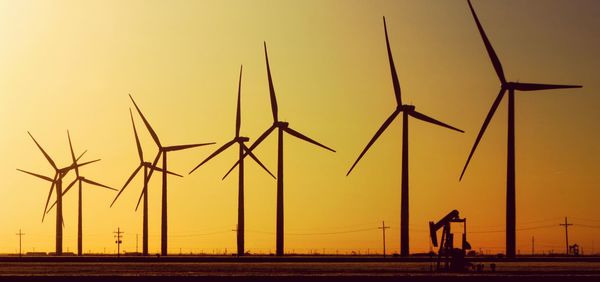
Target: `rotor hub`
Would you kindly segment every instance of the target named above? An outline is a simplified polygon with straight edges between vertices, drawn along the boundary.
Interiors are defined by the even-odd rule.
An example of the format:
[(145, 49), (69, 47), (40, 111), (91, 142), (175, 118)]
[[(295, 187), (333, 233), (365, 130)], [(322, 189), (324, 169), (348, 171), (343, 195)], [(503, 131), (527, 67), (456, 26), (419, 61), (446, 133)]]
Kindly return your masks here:
[(413, 112), (415, 110), (415, 106), (413, 105), (403, 105), (400, 107), (398, 107), (402, 110), (408, 112)]
[(288, 124), (290, 123), (286, 122), (279, 121), (275, 123), (276, 126), (283, 129), (284, 128), (286, 128), (290, 125)]

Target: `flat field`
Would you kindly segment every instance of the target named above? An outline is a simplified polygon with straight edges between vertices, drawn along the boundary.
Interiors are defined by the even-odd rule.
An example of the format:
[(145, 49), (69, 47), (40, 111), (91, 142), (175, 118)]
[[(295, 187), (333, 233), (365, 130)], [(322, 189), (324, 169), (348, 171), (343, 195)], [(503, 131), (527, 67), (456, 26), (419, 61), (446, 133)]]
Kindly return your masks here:
[[(485, 264), (482, 272), (449, 273), (433, 272), (434, 263), (425, 259), (413, 259), (389, 260), (357, 258), (312, 258), (308, 257), (296, 258), (290, 257), (281, 259), (272, 257), (254, 258), (247, 257), (239, 260), (234, 258), (180, 258), (176, 257), (160, 258), (123, 257), (118, 259), (111, 257), (64, 257), (24, 258), (19, 261), (17, 257), (0, 258), (0, 280), (37, 281), (146, 281), (151, 280), (174, 281), (345, 281), (423, 281), (427, 280), (444, 281), (521, 281), (533, 280), (556, 281), (600, 281), (600, 260), (574, 260), (562, 259), (541, 261), (537, 260), (503, 260), (487, 259), (472, 262)], [(490, 266), (493, 262), (496, 266), (495, 271), (491, 271)]]

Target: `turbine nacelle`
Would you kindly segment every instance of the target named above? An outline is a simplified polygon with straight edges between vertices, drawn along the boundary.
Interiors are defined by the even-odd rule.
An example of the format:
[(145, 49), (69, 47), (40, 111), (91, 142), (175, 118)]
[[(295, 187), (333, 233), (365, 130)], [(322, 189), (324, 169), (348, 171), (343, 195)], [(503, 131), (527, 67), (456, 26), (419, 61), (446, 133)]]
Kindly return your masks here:
[(501, 88), (503, 89), (510, 90), (524, 90), (522, 86), (525, 83), (515, 82), (507, 82), (503, 84), (501, 84)]
[(288, 122), (287, 122), (278, 121), (274, 123), (274, 126), (282, 129), (288, 128), (289, 124)]
[(239, 142), (247, 142), (251, 139), (249, 137), (241, 136), (240, 136), (236, 138), (236, 141)]
[(413, 105), (401, 105), (397, 107), (398, 111), (404, 111), (408, 113), (413, 112), (414, 112), (416, 107)]

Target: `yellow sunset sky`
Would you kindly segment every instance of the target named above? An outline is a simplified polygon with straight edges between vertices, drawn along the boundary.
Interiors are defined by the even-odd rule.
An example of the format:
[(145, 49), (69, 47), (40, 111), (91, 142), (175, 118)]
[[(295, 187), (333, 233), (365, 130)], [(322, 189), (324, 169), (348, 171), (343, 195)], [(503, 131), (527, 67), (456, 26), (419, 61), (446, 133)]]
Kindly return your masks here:
[[(76, 152), (89, 150), (84, 159), (103, 159), (80, 170), (83, 176), (119, 189), (138, 163), (129, 114), (130, 92), (165, 145), (217, 141), (214, 145), (169, 154), (169, 169), (186, 176), (169, 178), (169, 252), (235, 252), (235, 228), (237, 220), (237, 171), (224, 181), (220, 179), (237, 158), (237, 149), (230, 149), (188, 176), (190, 170), (234, 135), (237, 85), (240, 65), (245, 65), (242, 86), (242, 135), (255, 139), (272, 123), (262, 41), (267, 41), (280, 118), (302, 133), (337, 150), (336, 154), (290, 137), (285, 136), (285, 252), (381, 251), (381, 220), (392, 227), (387, 234), (388, 252), (399, 252), (401, 116), (390, 126), (347, 178), (345, 174), (374, 133), (396, 107), (385, 46), (382, 17), (386, 16), (391, 45), (405, 102), (416, 105), (416, 110), (467, 131), (463, 134), (410, 119), (410, 252), (429, 251), (428, 221), (437, 220), (455, 208), (468, 220), (468, 238), (474, 249), (495, 253), (504, 251), (507, 101), (502, 102), (462, 181), (457, 181), (470, 149), (500, 85), (465, 1), (362, 1), (356, 0), (258, 1), (0, 1), (0, 215), (0, 253), (14, 253), (18, 247), (17, 230), (23, 229), (23, 251), (54, 251), (54, 210), (42, 224), (41, 216), (50, 184), (17, 171), (16, 167), (52, 177), (52, 169), (27, 134), (29, 130), (61, 167), (70, 163), (66, 130), (70, 130)], [(575, 225), (569, 230), (570, 242), (579, 244), (588, 253), (600, 248), (600, 143), (600, 59), (600, 3), (592, 0), (473, 0), (473, 4), (510, 81), (585, 85), (581, 88), (516, 94), (517, 249), (523, 254), (531, 251), (531, 237), (535, 235), (536, 251), (564, 252), (564, 229), (558, 226), (566, 215)], [(133, 211), (142, 186), (140, 174), (112, 208), (108, 208), (116, 192), (84, 186), (84, 252), (114, 252), (113, 232), (119, 227), (125, 232), (122, 250), (135, 251), (137, 233), (141, 250), (141, 211)], [(249, 160), (246, 167), (246, 250), (255, 253), (275, 252), (276, 182)], [(64, 250), (77, 251), (77, 201), (75, 190), (64, 196)], [(155, 175), (150, 185), (150, 252), (160, 251), (160, 178)], [(255, 152), (270, 170), (276, 173), (276, 136), (271, 136)], [(157, 148), (136, 114), (136, 121), (146, 156), (150, 161)]]

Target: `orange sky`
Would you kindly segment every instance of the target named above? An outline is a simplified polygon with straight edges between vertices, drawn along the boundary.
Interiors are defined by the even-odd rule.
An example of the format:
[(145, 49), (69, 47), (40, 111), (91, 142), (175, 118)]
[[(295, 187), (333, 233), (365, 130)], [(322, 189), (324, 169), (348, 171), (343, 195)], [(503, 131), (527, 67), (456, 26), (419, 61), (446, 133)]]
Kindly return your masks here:
[[(498, 253), (504, 250), (504, 232), (506, 157), (506, 103), (500, 106), (461, 183), (457, 180), (475, 137), (500, 86), (465, 1), (330, 1), (0, 1), (0, 143), (1, 212), (0, 253), (14, 252), (18, 246), (17, 229), (23, 229), (24, 250), (52, 251), (54, 246), (54, 213), (42, 224), (40, 220), (49, 185), (15, 170), (21, 168), (51, 176), (52, 170), (25, 132), (30, 131), (60, 165), (69, 163), (66, 129), (70, 130), (76, 151), (89, 150), (85, 159), (102, 158), (101, 162), (82, 169), (83, 175), (119, 189), (138, 163), (128, 109), (131, 105), (127, 93), (131, 93), (165, 144), (216, 141), (218, 145), (169, 154), (169, 169), (186, 175), (184, 179), (169, 178), (169, 252), (234, 251), (237, 201), (237, 174), (221, 182), (221, 177), (234, 162), (237, 152), (224, 153), (188, 177), (187, 172), (222, 144), (233, 138), (239, 64), (245, 65), (242, 93), (242, 134), (254, 139), (272, 123), (262, 43), (267, 40), (280, 117), (299, 131), (337, 150), (335, 154), (288, 137), (285, 141), (285, 210), (287, 251), (380, 251), (381, 233), (376, 228), (384, 219), (389, 226), (387, 250), (399, 250), (401, 119), (392, 124), (348, 177), (344, 174), (381, 124), (395, 108), (381, 17), (386, 15), (390, 41), (405, 101), (415, 105), (419, 111), (467, 131), (464, 135), (414, 120), (410, 120), (410, 191), (411, 253), (429, 250), (427, 223), (457, 208), (468, 221), (472, 247)], [(564, 251), (564, 231), (558, 225), (566, 215), (575, 223), (568, 235), (589, 253), (600, 231), (600, 209), (595, 200), (600, 197), (599, 98), (600, 39), (597, 1), (487, 0), (473, 3), (510, 80), (547, 83), (582, 84), (585, 88), (516, 94), (517, 246), (521, 253), (529, 253), (531, 236), (536, 237), (536, 251)], [(108, 207), (116, 194), (90, 187), (84, 191), (84, 251), (114, 250), (112, 232), (118, 227), (125, 231), (124, 250), (135, 251), (135, 234), (141, 234), (141, 212), (133, 212), (142, 183), (138, 178), (112, 209)], [(246, 248), (251, 252), (269, 252), (275, 249), (275, 181), (250, 162), (246, 174)], [(150, 251), (158, 252), (160, 240), (160, 184), (158, 176), (150, 186)], [(76, 251), (76, 193), (65, 196), (65, 250)], [(276, 171), (276, 137), (271, 137), (255, 152), (270, 169)], [(157, 148), (136, 116), (146, 155), (153, 156)]]

